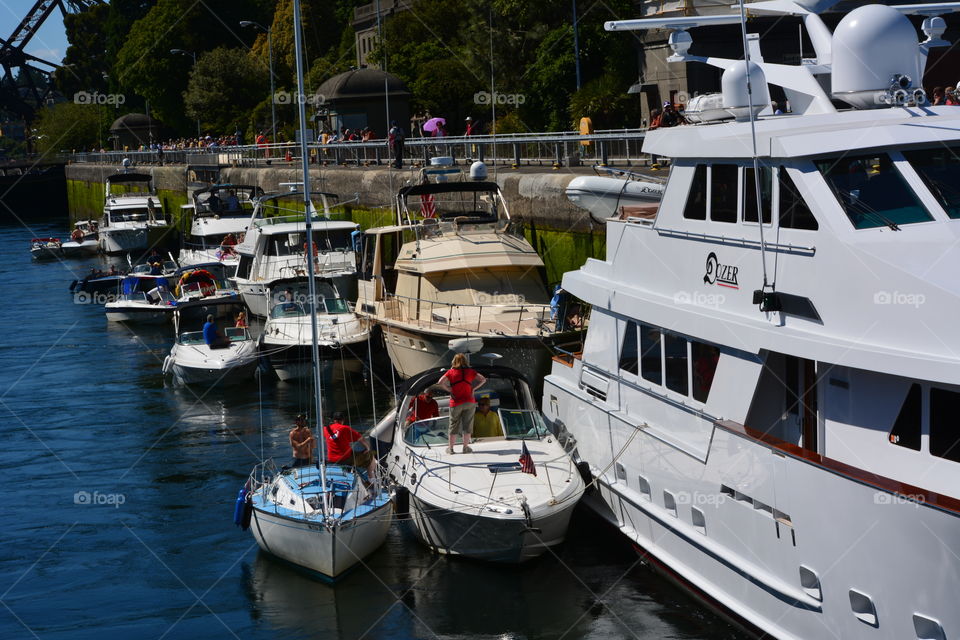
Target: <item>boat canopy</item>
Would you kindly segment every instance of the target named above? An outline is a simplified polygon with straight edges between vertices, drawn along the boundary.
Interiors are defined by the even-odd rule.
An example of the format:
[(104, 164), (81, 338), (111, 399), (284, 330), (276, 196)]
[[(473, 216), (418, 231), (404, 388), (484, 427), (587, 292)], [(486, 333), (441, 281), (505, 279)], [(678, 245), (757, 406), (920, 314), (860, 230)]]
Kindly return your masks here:
[(123, 295), (129, 295), (142, 290), (140, 288), (141, 284), (149, 284), (151, 289), (157, 287), (170, 288), (167, 279), (162, 277), (158, 278), (141, 278), (135, 275), (128, 275), (123, 281)]
[(408, 186), (400, 189), (398, 195), (404, 198), (412, 196), (429, 195), (443, 193), (466, 193), (489, 192), (500, 192), (499, 185), (494, 182), (450, 182), (446, 183), (431, 183)]

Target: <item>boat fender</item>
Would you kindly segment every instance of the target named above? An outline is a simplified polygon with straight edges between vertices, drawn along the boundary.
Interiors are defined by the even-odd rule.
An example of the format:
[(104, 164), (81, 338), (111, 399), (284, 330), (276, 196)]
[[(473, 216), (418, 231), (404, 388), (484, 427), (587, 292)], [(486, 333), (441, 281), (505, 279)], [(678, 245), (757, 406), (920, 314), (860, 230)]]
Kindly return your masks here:
[(408, 488), (402, 486), (397, 488), (394, 497), (395, 508), (396, 516), (400, 519), (407, 519), (409, 516), (409, 492)]
[(245, 531), (249, 529), (252, 517), (253, 511), (252, 501), (250, 495), (248, 494), (244, 502), (240, 526), (242, 531)]
[(245, 485), (239, 492), (235, 502), (234, 521), (235, 525), (242, 527), (244, 506), (247, 500), (247, 489)]
[(593, 478), (589, 463), (586, 461), (579, 461), (576, 465), (578, 471), (588, 492), (594, 488), (593, 482)]

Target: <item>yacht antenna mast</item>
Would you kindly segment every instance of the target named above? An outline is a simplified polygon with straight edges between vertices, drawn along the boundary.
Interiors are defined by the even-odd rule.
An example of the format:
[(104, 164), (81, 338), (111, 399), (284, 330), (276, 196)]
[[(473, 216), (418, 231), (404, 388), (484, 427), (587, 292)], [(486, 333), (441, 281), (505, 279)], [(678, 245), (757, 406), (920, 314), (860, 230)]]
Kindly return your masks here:
[[(304, 88), (303, 47), (301, 28), (301, 0), (294, 0), (294, 26), (299, 118), (301, 163), (302, 164), (305, 229), (307, 235), (305, 258), (307, 265), (309, 307), (311, 322), (311, 359), (313, 371), (312, 375), (317, 412), (316, 417), (316, 430), (319, 447), (319, 457), (318, 462), (321, 478), (321, 487), (327, 487), (326, 476), (326, 443), (322, 433), (323, 417), (322, 395), (319, 359), (318, 330), (316, 308), (317, 297), (316, 293), (315, 268), (313, 257), (314, 243), (312, 233), (313, 208), (310, 197), (309, 157), (307, 143), (306, 112)], [(328, 514), (330, 510), (327, 490), (321, 490), (324, 515)]]
[(754, 183), (758, 225), (760, 230), (760, 245), (763, 279), (762, 291), (766, 291), (769, 285), (766, 262), (766, 250), (764, 234), (764, 226), (762, 212), (762, 199), (760, 187), (759, 161), (757, 152), (757, 148), (752, 81), (751, 76), (751, 61), (746, 26), (745, 0), (739, 2), (742, 43), (745, 59), (745, 65), (747, 84), (748, 104), (748, 112), (750, 124), (752, 147), (752, 154), (754, 173)]

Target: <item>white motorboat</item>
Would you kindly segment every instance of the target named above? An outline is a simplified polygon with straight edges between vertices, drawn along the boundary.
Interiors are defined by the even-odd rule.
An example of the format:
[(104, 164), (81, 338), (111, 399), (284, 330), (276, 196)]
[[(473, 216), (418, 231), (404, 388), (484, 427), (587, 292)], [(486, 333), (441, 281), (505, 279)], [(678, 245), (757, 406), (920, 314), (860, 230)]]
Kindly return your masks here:
[[(271, 298), (276, 301), (264, 326), (260, 339), (261, 352), (267, 356), (278, 377), (283, 381), (311, 376), (311, 319), (305, 282), (301, 280), (290, 282), (279, 281), (275, 283)], [(354, 313), (349, 303), (340, 296), (332, 282), (318, 278), (315, 287), (317, 297), (316, 306), (319, 352), (320, 358), (340, 360), (348, 356), (365, 358), (367, 354), (367, 342), (370, 336), (369, 322)]]
[(174, 231), (166, 219), (161, 201), (153, 189), (153, 179), (150, 174), (130, 172), (115, 174), (108, 177), (106, 183), (106, 194), (103, 217), (99, 226), (100, 247), (106, 254), (140, 254), (165, 241), (165, 235)]
[[(547, 430), (524, 377), (516, 370), (495, 366), (473, 366), (488, 380), (474, 395), (489, 398), (501, 425), (499, 433), (477, 434), (470, 444), (472, 452), (462, 453), (459, 445), (448, 454), (449, 396), (437, 397), (440, 417), (410, 421), (411, 400), (438, 381), (445, 370), (433, 369), (412, 377), (398, 397), (397, 409), (374, 430), (377, 438), (394, 442), (388, 457), (388, 476), (402, 488), (398, 495), (409, 495), (409, 513), (419, 540), (437, 552), (496, 562), (517, 563), (533, 559), (564, 540), (571, 515), (585, 488), (577, 467), (556, 436)], [(526, 450), (534, 473), (525, 472), (520, 460)]]
[(203, 331), (190, 331), (180, 333), (163, 365), (163, 374), (171, 373), (178, 384), (223, 385), (239, 383), (252, 378), (259, 364), (259, 357), (256, 344), (246, 328), (229, 327), (222, 330), (224, 335), (229, 341), (229, 346), (216, 348), (205, 343)]
[(94, 255), (99, 251), (100, 246), (99, 242), (98, 223), (93, 220), (84, 220), (76, 222), (69, 241), (62, 243), (62, 250), (65, 258), (76, 258)]
[(227, 319), (233, 321), (237, 313), (246, 309), (234, 285), (228, 278), (228, 273), (234, 270), (221, 261), (178, 268), (171, 280), (176, 283), (173, 287), (173, 293), (176, 300), (178, 316), (182, 323), (201, 322), (210, 314), (218, 319)]
[(49, 238), (35, 238), (31, 239), (30, 251), (32, 259), (40, 261), (58, 259), (64, 257), (61, 241), (57, 238)]
[[(304, 199), (302, 190), (264, 196), (257, 201), (243, 241), (236, 248), (239, 258), (235, 281), (244, 301), (255, 316), (267, 317), (272, 309), (271, 291), (277, 281), (287, 281), (297, 278), (306, 279), (307, 269), (304, 205), (296, 201)], [(313, 236), (314, 258), (311, 265), (316, 275), (331, 279), (341, 294), (347, 295), (356, 289), (356, 261), (351, 235), (360, 228), (353, 222), (333, 221), (319, 215), (313, 202), (319, 200), (325, 215), (329, 215), (329, 201), (336, 199), (334, 194), (315, 192), (310, 194), (310, 221)]]
[(452, 354), (447, 346), (452, 338), (481, 337), (488, 348), (502, 356), (501, 364), (518, 370), (537, 381), (548, 371), (552, 344), (577, 339), (578, 330), (558, 330), (544, 274), (544, 263), (525, 237), (510, 229), (510, 214), (500, 189), (494, 181), (430, 183), (401, 188), (397, 197), (398, 225), (365, 230), (363, 238), (363, 255), (358, 286), (357, 312), (380, 325), (388, 352), (399, 375), (406, 378), (448, 363)]
[(589, 211), (600, 221), (616, 216), (624, 217), (641, 216), (650, 210), (655, 211), (664, 191), (664, 182), (646, 174), (606, 167), (595, 167), (597, 173), (607, 175), (579, 176), (570, 181), (566, 188), (567, 198), (574, 204)]
[(189, 235), (185, 237), (178, 257), (181, 265), (186, 266), (216, 262), (220, 262), (235, 269), (238, 261), (236, 246), (242, 241), (253, 211), (256, 198), (264, 194), (260, 187), (248, 185), (218, 184), (193, 192), (192, 203), (183, 207), (185, 213), (191, 214), (191, 223)]
[(176, 309), (176, 300), (169, 288), (169, 282), (164, 276), (138, 275), (131, 274), (124, 278), (121, 287), (122, 292), (118, 299), (107, 302), (103, 307), (108, 321), (136, 324), (160, 324), (170, 322)]
[[(335, 580), (365, 559), (384, 543), (392, 520), (393, 508), (389, 494), (381, 485), (378, 478), (364, 477), (364, 471), (353, 467), (329, 464), (326, 460), (326, 439), (319, 431), (324, 419), (319, 357), (312, 358), (314, 366), (314, 398), (317, 420), (317, 439), (319, 443), (319, 465), (277, 470), (270, 462), (256, 466), (237, 501), (234, 521), (244, 528), (249, 527), (262, 550), (328, 580)], [(304, 186), (303, 201), (306, 208), (310, 208), (305, 104), (299, 103), (301, 152)], [(298, 90), (303, 95), (303, 66), (299, 0), (294, 0), (294, 27), (297, 68)], [(310, 296), (307, 303), (315, 310), (317, 297), (314, 289), (316, 264), (311, 259), (306, 266)], [(308, 256), (312, 254), (314, 238), (312, 216), (307, 216), (304, 227)], [(319, 350), (317, 330), (312, 331), (313, 354)]]
[[(960, 248), (960, 109), (929, 105), (919, 82), (930, 48), (946, 45), (940, 13), (960, 10), (958, 3), (906, 5), (864, 4), (843, 15), (832, 33), (816, 12), (835, 3), (755, 2), (744, 6), (752, 14), (801, 14), (817, 55), (796, 66), (766, 63), (753, 33), (746, 38), (750, 61), (690, 55), (692, 27), (741, 22), (741, 16), (667, 17), (608, 23), (608, 30), (669, 28), (674, 61), (720, 66), (727, 121), (651, 131), (643, 151), (672, 158), (671, 175), (655, 218), (607, 221), (607, 255), (565, 275), (562, 287), (593, 306), (583, 352), (555, 360), (541, 403), (549, 423), (573, 432), (579, 459), (589, 465), (598, 489), (584, 498), (656, 567), (758, 634), (778, 639), (960, 638), (960, 438), (960, 357), (953, 345), (960, 308)], [(793, 109), (788, 115), (753, 115), (769, 107), (768, 84), (782, 86)], [(925, 42), (905, 14), (921, 13)]]

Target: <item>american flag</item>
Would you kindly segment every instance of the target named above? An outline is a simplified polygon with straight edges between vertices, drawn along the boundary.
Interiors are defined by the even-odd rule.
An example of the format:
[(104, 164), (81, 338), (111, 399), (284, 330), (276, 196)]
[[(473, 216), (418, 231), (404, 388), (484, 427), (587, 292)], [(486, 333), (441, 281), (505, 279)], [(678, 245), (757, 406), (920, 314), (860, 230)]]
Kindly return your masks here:
[(522, 452), (519, 459), (522, 472), (531, 474), (535, 476), (537, 475), (533, 460), (529, 452), (525, 442), (522, 445)]
[(432, 218), (436, 216), (435, 198), (430, 194), (423, 194), (421, 197), (421, 213), (424, 218)]

